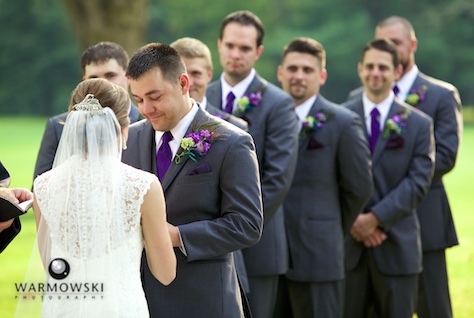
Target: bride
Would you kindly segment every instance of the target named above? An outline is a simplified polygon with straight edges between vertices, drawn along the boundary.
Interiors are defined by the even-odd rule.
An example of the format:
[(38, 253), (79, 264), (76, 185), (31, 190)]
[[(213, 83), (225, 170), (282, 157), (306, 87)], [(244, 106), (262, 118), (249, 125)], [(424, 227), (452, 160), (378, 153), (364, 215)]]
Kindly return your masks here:
[(128, 94), (124, 89), (108, 81), (100, 79), (90, 79), (80, 83), (72, 94), (71, 100), (83, 100), (74, 105), (67, 118), (55, 158), (53, 169), (36, 178), (34, 185), (34, 210), (37, 226), (37, 242), (46, 277), (42, 298), (42, 317), (150, 317), (140, 277), (140, 263), (144, 247), (147, 259), (154, 276), (164, 285), (169, 285), (176, 276), (176, 260), (167, 228), (164, 198), (161, 186), (155, 175), (136, 169), (121, 162), (121, 148), (125, 149), (129, 122), (127, 115), (130, 102)]

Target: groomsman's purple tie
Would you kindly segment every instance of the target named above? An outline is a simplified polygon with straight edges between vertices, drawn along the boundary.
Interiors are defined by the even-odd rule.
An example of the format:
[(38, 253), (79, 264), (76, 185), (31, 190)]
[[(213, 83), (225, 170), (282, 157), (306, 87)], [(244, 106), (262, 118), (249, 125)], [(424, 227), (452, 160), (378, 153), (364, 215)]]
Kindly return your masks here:
[(235, 99), (235, 95), (234, 95), (231, 90), (227, 96), (226, 101), (226, 105), (224, 111), (230, 114), (234, 113), (233, 112), (233, 104)]
[(157, 173), (160, 180), (162, 180), (162, 179), (169, 167), (172, 159), (172, 153), (171, 149), (169, 145), (169, 141), (173, 139), (172, 133), (168, 131), (163, 134), (163, 135), (161, 139), (162, 143), (157, 153), (156, 157), (156, 161)]
[(398, 96), (399, 91), (399, 87), (396, 85), (393, 86), (393, 91), (396, 97), (397, 96)]
[(377, 142), (377, 140), (380, 134), (380, 121), (379, 123), (380, 118), (380, 114), (377, 108), (375, 107), (371, 112), (371, 134), (369, 137), (369, 144), (371, 152), (373, 153)]

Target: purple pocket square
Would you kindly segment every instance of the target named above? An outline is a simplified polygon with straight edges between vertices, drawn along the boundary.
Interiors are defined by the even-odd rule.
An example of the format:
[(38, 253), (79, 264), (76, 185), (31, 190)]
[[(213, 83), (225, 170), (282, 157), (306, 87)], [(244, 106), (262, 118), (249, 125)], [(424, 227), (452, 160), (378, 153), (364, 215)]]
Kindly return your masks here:
[(396, 136), (392, 138), (391, 138), (388, 140), (385, 148), (388, 149), (395, 149), (402, 148), (404, 144), (404, 138), (400, 136)]
[(207, 163), (203, 163), (198, 166), (189, 173), (189, 175), (194, 175), (203, 174), (211, 172), (210, 166)]
[(311, 136), (307, 146), (307, 150), (310, 150), (322, 148), (325, 146), (318, 141), (312, 136)]

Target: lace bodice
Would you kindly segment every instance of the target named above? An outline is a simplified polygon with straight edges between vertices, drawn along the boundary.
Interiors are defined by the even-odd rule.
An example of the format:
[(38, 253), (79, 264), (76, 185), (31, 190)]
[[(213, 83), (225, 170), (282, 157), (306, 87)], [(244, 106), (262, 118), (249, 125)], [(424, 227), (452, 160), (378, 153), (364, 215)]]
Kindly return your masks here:
[(101, 291), (90, 291), (78, 299), (58, 299), (55, 293), (52, 298), (43, 302), (43, 317), (148, 317), (148, 311), (140, 279), (140, 264), (143, 247), (143, 237), (140, 222), (140, 206), (155, 176), (146, 172), (133, 168), (116, 160), (105, 160), (101, 162), (90, 163), (83, 159), (76, 157), (37, 178), (34, 184), (35, 193), (43, 218), (48, 229), (50, 241), (46, 243), (47, 263), (56, 258), (65, 259), (70, 265), (70, 273), (64, 280), (57, 280), (52, 277), (47, 278), (49, 283), (96, 283), (103, 287)]
[[(97, 252), (109, 252), (117, 247), (123, 240), (123, 236), (130, 236), (140, 229), (140, 218), (139, 209), (144, 196), (155, 176), (118, 162), (113, 163), (119, 166), (116, 170), (120, 175), (111, 176), (109, 181), (100, 175), (102, 165), (111, 163), (104, 162), (100, 164), (94, 163), (94, 169), (88, 169), (86, 161), (76, 158), (38, 177), (34, 185), (35, 192), (41, 212), (49, 227), (54, 242), (59, 249), (71, 256), (79, 258), (88, 258), (100, 256)], [(80, 180), (66, 180), (67, 171), (71, 169), (78, 171), (72, 177)], [(102, 193), (105, 193), (119, 202), (105, 202)], [(103, 250), (99, 249), (103, 244), (107, 244)], [(121, 192), (113, 194), (116, 189)], [(63, 211), (63, 207), (67, 207), (67, 211)], [(87, 180), (96, 180), (91, 183)]]

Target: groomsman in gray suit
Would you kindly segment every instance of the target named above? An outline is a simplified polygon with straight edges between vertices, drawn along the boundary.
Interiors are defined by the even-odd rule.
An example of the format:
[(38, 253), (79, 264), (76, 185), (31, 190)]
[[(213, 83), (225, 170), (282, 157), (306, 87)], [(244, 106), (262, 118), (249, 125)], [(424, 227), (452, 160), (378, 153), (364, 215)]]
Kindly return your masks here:
[(350, 226), (370, 198), (372, 190), (371, 156), (361, 121), (358, 115), (327, 100), (319, 93), (320, 87), (325, 84), (327, 76), (326, 63), (326, 53), (322, 44), (310, 38), (294, 38), (283, 50), (281, 65), (278, 68), (278, 78), (284, 90), (292, 96), (296, 105), (295, 110), (301, 124), (297, 167), (291, 188), (284, 202), (286, 230), (288, 237), (290, 257), (290, 268), (286, 274), (288, 290), (293, 316), (297, 318), (324, 317), (342, 317), (344, 268), (344, 244), (343, 221)]
[(417, 212), (420, 223), (423, 254), (423, 270), (419, 279), (419, 292), (417, 310), (418, 318), (452, 317), (452, 310), (449, 291), (446, 263), (445, 249), (457, 245), (458, 241), (449, 202), (443, 182), (442, 177), (454, 168), (460, 144), (462, 132), (461, 103), (458, 91), (453, 85), (430, 77), (420, 72), (415, 62), (415, 54), (418, 44), (414, 29), (410, 22), (401, 17), (393, 16), (382, 21), (376, 26), (375, 38), (388, 38), (396, 43), (400, 55), (403, 72), (401, 77), (396, 83), (399, 98), (407, 102), (428, 115), (433, 119), (436, 154), (435, 168), (432, 184), (424, 200), (418, 205)]
[(190, 89), (189, 94), (199, 105), (203, 109), (216, 116), (225, 120), (246, 131), (248, 131), (248, 126), (246, 121), (231, 114), (225, 112), (209, 103), (205, 95), (209, 83), (211, 82), (213, 74), (213, 69), (211, 53), (209, 49), (204, 43), (197, 39), (188, 37), (184, 37), (177, 40), (170, 44), (170, 46), (177, 50), (185, 64), (190, 81)]
[[(419, 318), (436, 317), (452, 317), (452, 310), (449, 289), (445, 250), (450, 247), (458, 245), (458, 241), (453, 219), (447, 195), (442, 178), (454, 168), (461, 140), (462, 128), (461, 100), (457, 89), (452, 85), (426, 75), (419, 70), (415, 62), (415, 55), (418, 45), (415, 31), (411, 23), (403, 17), (391, 16), (378, 23), (375, 32), (375, 38), (387, 38), (393, 41), (397, 46), (403, 70), (401, 77), (393, 85), (398, 98), (415, 107), (430, 116), (433, 120), (436, 151), (435, 169), (432, 184), (424, 200), (419, 204), (417, 211), (420, 224), (423, 253), (423, 270), (419, 278), (419, 292), (417, 308), (417, 314)], [(349, 93), (349, 98), (360, 96), (363, 89), (359, 88)]]
[(290, 96), (274, 85), (261, 78), (254, 69), (254, 65), (263, 51), (264, 27), (259, 18), (250, 11), (238, 11), (230, 14), (222, 21), (217, 45), (223, 70), (220, 79), (210, 84), (206, 94), (210, 103), (247, 121), (249, 132), (255, 142), (262, 186), (264, 213), (264, 230), (261, 240), (256, 246), (243, 250), (244, 259), (250, 287), (249, 300), (254, 318), (271, 318), (275, 304), (278, 284), (278, 275), (286, 273), (288, 266), (288, 254), (282, 203), (290, 187), (296, 164), (297, 146), (297, 120), (294, 110), (294, 103)]
[[(123, 87), (128, 91), (129, 84), (125, 74), (129, 59), (128, 55), (124, 48), (118, 44), (113, 42), (100, 42), (84, 50), (81, 57), (81, 67), (83, 71), (83, 80), (94, 78), (103, 78)], [(56, 152), (68, 112), (65, 112), (50, 118), (47, 123), (40, 147), (34, 172), (34, 178), (47, 171), (51, 170)], [(136, 106), (131, 103), (129, 113), (130, 122), (133, 123), (137, 121), (140, 115)]]
[(184, 63), (176, 50), (165, 44), (151, 43), (138, 50), (131, 60), (127, 71), (133, 96), (136, 98), (140, 112), (147, 119), (130, 126), (127, 150), (123, 152), (123, 162), (159, 175), (165, 196), (170, 234), (178, 261), (176, 279), (168, 286), (163, 285), (151, 274), (144, 256), (142, 260), (142, 280), (150, 311), (151, 317), (244, 317), (240, 291), (235, 270), (232, 252), (256, 244), (260, 238), (263, 224), (262, 205), (258, 164), (253, 140), (248, 133), (202, 110), (189, 95), (190, 83)]
[(426, 115), (395, 98), (392, 88), (394, 81), (401, 75), (402, 69), (396, 47), (390, 40), (381, 39), (372, 41), (365, 46), (358, 67), (358, 73), (364, 88), (362, 96), (347, 103), (347, 107), (359, 114), (365, 125), (367, 136), (372, 154), (372, 170), (374, 182), (374, 190), (371, 198), (363, 212), (358, 215), (346, 238), (346, 286), (344, 314), (348, 318), (366, 317), (371, 309), (377, 317), (390, 317), (411, 318), (415, 310), (417, 294), (418, 276), (422, 268), (421, 241), (416, 208), (428, 191), (433, 173), (435, 156), (432, 120)]

